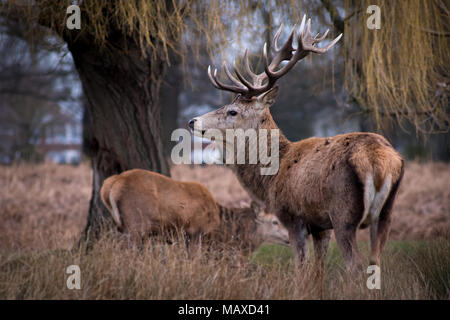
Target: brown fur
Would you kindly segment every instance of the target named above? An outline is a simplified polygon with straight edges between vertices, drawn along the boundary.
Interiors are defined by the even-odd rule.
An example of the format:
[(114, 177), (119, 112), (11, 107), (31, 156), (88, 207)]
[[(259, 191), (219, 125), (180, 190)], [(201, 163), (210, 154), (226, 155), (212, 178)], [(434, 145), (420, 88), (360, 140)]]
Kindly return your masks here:
[[(372, 252), (371, 262), (379, 265), (379, 255), (385, 243), (389, 229), (392, 203), (402, 176), (403, 168), (403, 161), (401, 157), (383, 137), (377, 134), (357, 132), (324, 138), (311, 138), (292, 143), (280, 133), (279, 148), (280, 166), (277, 174), (270, 176), (260, 175), (260, 165), (232, 165), (233, 170), (244, 187), (255, 200), (264, 203), (270, 212), (275, 212), (289, 232), (290, 240), (299, 261), (307, 256), (307, 236), (312, 233), (315, 244), (317, 261), (322, 264), (329, 242), (329, 229), (334, 229), (337, 241), (349, 268), (352, 269), (361, 262), (356, 243), (356, 230), (362, 223), (366, 186), (366, 177), (372, 177), (374, 188), (373, 193), (380, 192), (386, 181), (389, 193), (378, 202), (384, 205), (379, 215), (369, 215), (373, 220), (364, 225), (371, 224)], [(233, 128), (252, 129), (279, 129), (268, 110), (278, 93), (276, 87), (260, 96), (249, 99), (237, 99), (230, 104), (197, 118), (202, 125), (202, 130), (215, 129), (224, 130)], [(228, 115), (230, 110), (234, 110), (238, 115), (232, 116)]]
[[(207, 188), (197, 182), (180, 182), (154, 172), (140, 169), (134, 169), (110, 177), (105, 180), (101, 190), (101, 200), (114, 217), (112, 198), (117, 206), (120, 216), (119, 221), (114, 221), (122, 231), (131, 235), (134, 240), (138, 240), (148, 235), (170, 230), (183, 230), (191, 238), (197, 238), (201, 235), (205, 237), (224, 240), (227, 233), (231, 232), (233, 236), (245, 241), (250, 245), (257, 245), (267, 239), (273, 241), (276, 237), (274, 227), (269, 231), (263, 225), (271, 223), (275, 216), (266, 214), (258, 217), (259, 208), (228, 208), (218, 205)], [(283, 230), (279, 225), (280, 235), (276, 241), (283, 242)], [(284, 236), (287, 242), (287, 232)]]

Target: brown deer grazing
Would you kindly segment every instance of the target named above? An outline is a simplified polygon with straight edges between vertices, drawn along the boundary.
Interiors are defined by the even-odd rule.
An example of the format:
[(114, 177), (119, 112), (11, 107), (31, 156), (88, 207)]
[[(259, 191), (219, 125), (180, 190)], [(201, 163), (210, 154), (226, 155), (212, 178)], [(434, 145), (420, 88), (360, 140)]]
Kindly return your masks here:
[(110, 177), (105, 180), (100, 192), (102, 201), (110, 213), (119, 230), (130, 235), (134, 241), (139, 242), (146, 236), (164, 231), (183, 230), (191, 240), (197, 241), (200, 236), (217, 240), (223, 240), (231, 237), (236, 238), (248, 248), (255, 248), (263, 242), (284, 243), (290, 243), (287, 231), (279, 224), (276, 216), (272, 214), (261, 213), (259, 207), (255, 204), (248, 208), (227, 208), (218, 204), (205, 186), (195, 182), (180, 182), (154, 172), (140, 169), (134, 169)]
[[(370, 226), (371, 250), (371, 264), (380, 264), (379, 256), (386, 242), (391, 221), (391, 210), (403, 173), (403, 160), (384, 137), (377, 134), (356, 132), (325, 138), (311, 138), (295, 142), (289, 141), (283, 134), (279, 132), (279, 171), (273, 175), (261, 175), (260, 168), (265, 167), (260, 163), (254, 164), (230, 165), (243, 186), (255, 201), (265, 204), (268, 211), (276, 213), (283, 225), (288, 229), (290, 240), (298, 261), (302, 262), (308, 255), (307, 237), (310, 233), (313, 238), (316, 261), (322, 268), (327, 251), (331, 229), (334, 229), (337, 242), (349, 270), (354, 270), (361, 262), (356, 241), (357, 228)], [(322, 49), (315, 46), (326, 37), (328, 30), (324, 35), (312, 37), (310, 33), (310, 18), (305, 25), (305, 16), (297, 36), (295, 26), (284, 45), (279, 49), (277, 43), (282, 29), (282, 25), (274, 37), (273, 47), (275, 54), (270, 64), (265, 44), (263, 54), (265, 63), (263, 73), (254, 74), (249, 67), (247, 49), (244, 56), (245, 68), (251, 80), (247, 80), (235, 66), (236, 79), (230, 72), (224, 62), (223, 67), (226, 74), (233, 84), (226, 84), (217, 78), (217, 69), (212, 75), (209, 67), (208, 74), (215, 88), (233, 92), (238, 94), (232, 103), (189, 121), (189, 125), (196, 135), (200, 135), (209, 129), (216, 129), (224, 135), (228, 129), (279, 130), (269, 111), (277, 96), (278, 89), (275, 85), (276, 81), (290, 70), (296, 63), (310, 53), (325, 53), (340, 39), (341, 35)], [(294, 37), (298, 40), (297, 49), (292, 48)], [(282, 61), (288, 61), (284, 66), (279, 67)], [(220, 142), (228, 144), (227, 138)]]

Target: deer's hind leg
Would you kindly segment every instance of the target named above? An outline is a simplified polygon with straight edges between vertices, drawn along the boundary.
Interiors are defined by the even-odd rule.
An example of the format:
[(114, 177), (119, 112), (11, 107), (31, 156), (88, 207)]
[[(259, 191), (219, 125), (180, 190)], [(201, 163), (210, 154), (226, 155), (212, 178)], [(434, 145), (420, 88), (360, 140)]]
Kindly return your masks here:
[(362, 262), (361, 255), (358, 249), (357, 240), (357, 231), (364, 217), (364, 186), (357, 176), (351, 168), (347, 168), (347, 170), (343, 171), (335, 178), (339, 178), (341, 188), (333, 187), (333, 196), (329, 202), (330, 204), (328, 209), (330, 221), (334, 231), (337, 244), (344, 259), (347, 271), (354, 276), (356, 271), (362, 271)]
[(336, 240), (339, 248), (342, 254), (348, 271), (352, 273), (356, 272), (362, 265), (361, 260), (361, 256), (357, 246), (356, 235), (357, 225), (349, 223), (340, 223), (334, 227)]
[(313, 239), (314, 248), (315, 262), (317, 268), (319, 272), (323, 272), (325, 268), (326, 256), (327, 254), (332, 230), (323, 230), (319, 231), (313, 230), (311, 232)]
[(339, 204), (335, 207), (335, 211), (330, 215), (331, 220), (334, 231), (337, 244), (344, 259), (346, 265), (347, 271), (353, 274), (362, 267), (361, 255), (358, 249), (356, 234), (359, 226), (363, 210), (363, 204), (358, 202), (349, 203), (348, 199), (343, 198)]
[(371, 251), (370, 264), (380, 266), (380, 257), (381, 253), (385, 246), (388, 238), (392, 217), (392, 209), (395, 198), (398, 190), (399, 180), (394, 186), (391, 191), (382, 209), (378, 219), (376, 223), (372, 223), (370, 231), (371, 233)]
[(324, 283), (324, 279), (326, 259), (330, 239), (332, 230), (321, 230), (323, 231), (316, 230), (312, 230), (311, 232), (313, 239), (315, 260), (315, 264), (316, 274), (319, 292), (319, 297), (322, 299), (324, 296), (323, 291)]
[(285, 213), (277, 215), (282, 223), (286, 228), (288, 230), (290, 246), (292, 247), (296, 266), (302, 266), (307, 260), (309, 256), (308, 233), (307, 226), (301, 218), (293, 216)]

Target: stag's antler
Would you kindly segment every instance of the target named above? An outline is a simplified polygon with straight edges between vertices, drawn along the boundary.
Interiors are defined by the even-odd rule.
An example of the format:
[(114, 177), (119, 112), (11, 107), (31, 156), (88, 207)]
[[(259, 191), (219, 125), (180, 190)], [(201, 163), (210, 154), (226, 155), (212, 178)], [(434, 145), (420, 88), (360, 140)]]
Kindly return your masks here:
[[(241, 94), (246, 97), (249, 98), (267, 91), (273, 87), (276, 81), (288, 72), (297, 62), (305, 57), (311, 52), (320, 54), (326, 52), (336, 44), (342, 36), (342, 33), (324, 48), (317, 48), (315, 45), (323, 41), (328, 34), (328, 29), (321, 37), (319, 33), (313, 38), (310, 33), (311, 23), (311, 19), (308, 19), (305, 31), (305, 22), (306, 16), (304, 14), (297, 37), (298, 46), (295, 50), (292, 45), (296, 29), (296, 24), (293, 28), (288, 39), (280, 49), (278, 46), (278, 40), (282, 32), (283, 24), (280, 27), (274, 37), (273, 46), (275, 54), (270, 64), (267, 52), (267, 43), (264, 44), (263, 54), (264, 60), (264, 72), (257, 74), (253, 73), (249, 65), (248, 54), (248, 49), (245, 50), (244, 61), (246, 72), (251, 78), (251, 82), (245, 78), (234, 63), (234, 69), (237, 79), (233, 76), (224, 62), (222, 66), (227, 76), (231, 81), (233, 85), (226, 84), (220, 81), (217, 76), (217, 68), (212, 75), (210, 66), (208, 66), (208, 75), (215, 88)], [(282, 61), (288, 61), (288, 63), (278, 70), (275, 69), (280, 65)]]

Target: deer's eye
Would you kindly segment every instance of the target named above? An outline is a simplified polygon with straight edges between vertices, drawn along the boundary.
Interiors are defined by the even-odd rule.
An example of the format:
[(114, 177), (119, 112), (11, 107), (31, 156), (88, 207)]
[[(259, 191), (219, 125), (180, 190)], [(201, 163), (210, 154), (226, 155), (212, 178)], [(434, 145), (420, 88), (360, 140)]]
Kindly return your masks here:
[(274, 224), (272, 225), (278, 225), (278, 222), (276, 221), (271, 222)]
[(231, 111), (228, 111), (228, 115), (235, 116), (237, 115), (237, 111), (233, 110), (229, 110)]

